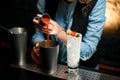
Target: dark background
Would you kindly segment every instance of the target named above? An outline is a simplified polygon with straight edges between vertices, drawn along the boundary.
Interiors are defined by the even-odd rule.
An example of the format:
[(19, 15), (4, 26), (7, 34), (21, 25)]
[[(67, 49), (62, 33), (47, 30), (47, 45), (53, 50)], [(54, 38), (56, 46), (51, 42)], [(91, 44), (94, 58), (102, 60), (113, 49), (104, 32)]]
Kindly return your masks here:
[[(37, 11), (36, 6), (36, 4), (37, 0), (4, 0), (6, 1), (2, 0), (4, 1), (0, 1), (0, 25), (5, 27), (9, 29), (15, 27), (23, 27), (27, 29), (28, 33), (28, 48), (32, 49), (32, 47), (33, 47), (31, 42), (31, 38), (34, 32), (34, 28), (35, 29), (33, 25), (32, 20), (36, 15), (37, 14), (36, 9)], [(9, 66), (9, 65), (11, 62), (12, 57), (10, 56), (11, 50), (11, 45), (10, 40), (9, 38), (10, 34), (4, 30), (0, 28), (0, 78), (3, 77), (4, 77), (3, 79), (9, 78), (12, 74), (16, 76), (16, 75), (11, 72), (15, 72), (10, 70), (12, 69)], [(28, 51), (28, 58), (32, 59), (30, 58), (30, 54)]]
[[(35, 17), (38, 12), (36, 6), (36, 4), (37, 0), (3, 0), (5, 1), (0, 1), (0, 25), (5, 27), (9, 29), (15, 27), (25, 27), (27, 29), (28, 33), (28, 48), (30, 48), (30, 50), (33, 46), (31, 43), (31, 38), (34, 33), (35, 29), (33, 23), (32, 24), (32, 19)], [(111, 34), (107, 33), (105, 36), (103, 33), (102, 38), (102, 39), (99, 44), (97, 54), (99, 54), (100, 58), (100, 61), (97, 63), (108, 65), (108, 66), (120, 68), (120, 34), (120, 28), (118, 28), (119, 29), (115, 31), (114, 34)], [(9, 39), (9, 34), (5, 31), (0, 28), (0, 64), (0, 70), (2, 70), (2, 66), (10, 63), (10, 58), (9, 55), (11, 42), (10, 44)], [(120, 25), (118, 26), (120, 27)], [(108, 32), (110, 31), (106, 31)], [(7, 43), (9, 44), (6, 44)]]
[[(30, 39), (32, 35), (34, 32), (34, 27), (32, 21), (32, 20), (36, 15), (36, 9), (37, 11), (36, 6), (36, 1), (38, 0), (14, 0), (10, 1), (9, 0), (5, 1), (0, 1), (0, 25), (5, 27), (9, 29), (13, 27), (25, 27), (27, 29), (28, 33), (28, 43), (32, 44), (31, 43)], [(7, 37), (6, 33), (7, 34), (4, 30), (0, 29), (0, 40), (5, 41), (7, 41)]]

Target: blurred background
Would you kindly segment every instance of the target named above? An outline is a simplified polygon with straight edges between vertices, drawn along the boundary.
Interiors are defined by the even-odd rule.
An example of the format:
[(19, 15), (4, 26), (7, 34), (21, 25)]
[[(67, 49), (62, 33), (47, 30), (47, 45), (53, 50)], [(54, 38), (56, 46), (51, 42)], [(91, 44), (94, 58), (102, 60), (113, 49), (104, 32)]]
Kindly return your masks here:
[(120, 50), (119, 52), (120, 48), (120, 0), (106, 0), (107, 4), (106, 5), (106, 19), (107, 19), (105, 24), (103, 32), (101, 41), (100, 42), (99, 50), (101, 58), (99, 63), (100, 63), (101, 66), (99, 67), (106, 70), (114, 71), (113, 72), (115, 71), (119, 73), (120, 73), (120, 60), (119, 62), (120, 58)]

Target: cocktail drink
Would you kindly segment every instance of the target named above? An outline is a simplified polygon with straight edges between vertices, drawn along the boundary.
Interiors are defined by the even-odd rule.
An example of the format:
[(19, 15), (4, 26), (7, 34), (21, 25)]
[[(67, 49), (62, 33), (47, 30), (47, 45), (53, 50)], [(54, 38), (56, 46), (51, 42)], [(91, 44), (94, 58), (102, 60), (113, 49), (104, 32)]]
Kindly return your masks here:
[(68, 80), (82, 80), (80, 75), (79, 68), (80, 54), (81, 45), (82, 35), (79, 33), (69, 30), (66, 31), (67, 35), (67, 58), (68, 72)]
[(77, 68), (79, 66), (80, 56), (81, 43), (82, 35), (80, 33), (74, 32), (70, 30), (67, 30), (67, 63), (68, 67), (73, 68)]

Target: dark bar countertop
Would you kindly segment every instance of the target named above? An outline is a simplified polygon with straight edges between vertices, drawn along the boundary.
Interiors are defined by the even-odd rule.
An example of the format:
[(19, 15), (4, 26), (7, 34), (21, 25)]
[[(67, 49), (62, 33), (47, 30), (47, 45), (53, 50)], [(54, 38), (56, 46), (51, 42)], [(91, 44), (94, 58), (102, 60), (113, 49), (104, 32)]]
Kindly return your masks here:
[[(15, 69), (17, 69), (13, 72), (20, 71), (18, 72), (19, 74), (19, 79), (17, 78), (19, 80), (67, 80), (67, 69), (68, 69), (66, 65), (64, 65), (58, 64), (58, 71), (57, 69), (56, 73), (52, 74), (48, 74), (43, 72), (42, 71), (35, 63), (26, 63), (25, 65), (19, 66), (21, 65), (11, 64), (10, 66)], [(120, 80), (120, 76), (106, 73), (94, 70), (92, 70), (88, 68), (79, 67), (81, 68), (79, 68), (82, 78), (82, 80)]]

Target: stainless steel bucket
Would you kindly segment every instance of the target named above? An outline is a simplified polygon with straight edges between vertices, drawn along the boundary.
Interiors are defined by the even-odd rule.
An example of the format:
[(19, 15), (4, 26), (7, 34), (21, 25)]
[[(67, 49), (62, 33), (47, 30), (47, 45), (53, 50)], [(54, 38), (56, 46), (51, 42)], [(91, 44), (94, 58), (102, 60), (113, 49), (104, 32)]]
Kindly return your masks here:
[(26, 63), (26, 59), (27, 47), (27, 30), (25, 28), (21, 27), (15, 27), (8, 30), (12, 33), (11, 34), (10, 38), (12, 45), (12, 54), (11, 59), (12, 57), (12, 62), (19, 65), (24, 65)]

